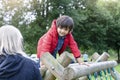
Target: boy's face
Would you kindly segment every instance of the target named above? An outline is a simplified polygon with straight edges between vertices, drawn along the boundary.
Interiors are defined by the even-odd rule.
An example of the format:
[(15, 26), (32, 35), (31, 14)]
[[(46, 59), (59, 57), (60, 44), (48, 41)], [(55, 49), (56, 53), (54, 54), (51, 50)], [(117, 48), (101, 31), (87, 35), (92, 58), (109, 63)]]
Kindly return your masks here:
[(68, 28), (63, 28), (59, 27), (58, 26), (57, 31), (60, 37), (61, 36), (65, 36), (69, 33), (70, 29)]

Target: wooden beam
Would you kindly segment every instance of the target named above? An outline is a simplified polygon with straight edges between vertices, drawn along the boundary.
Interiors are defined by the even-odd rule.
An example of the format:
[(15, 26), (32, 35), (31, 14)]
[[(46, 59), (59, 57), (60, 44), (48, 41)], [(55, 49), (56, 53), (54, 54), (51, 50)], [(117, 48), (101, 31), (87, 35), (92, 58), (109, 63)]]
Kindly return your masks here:
[(91, 57), (90, 61), (94, 62), (95, 61), (101, 56), (96, 52), (91, 56)]
[(41, 60), (45, 66), (49, 69), (52, 74), (60, 80), (64, 80), (61, 78), (63, 78), (63, 74), (64, 68), (61, 64), (60, 66), (60, 62), (59, 64), (58, 61), (48, 52), (47, 52), (43, 54), (41, 58)]
[(110, 56), (107, 52), (103, 52), (103, 54), (99, 57), (98, 58), (95, 62), (107, 61)]
[(49, 68), (46, 72), (45, 77), (44, 75), (43, 80), (55, 80), (57, 78), (50, 72)]
[(67, 67), (72, 61), (76, 62), (76, 61), (73, 55), (70, 53), (66, 51), (65, 51), (60, 55), (61, 56), (57, 58), (57, 60), (63, 67)]
[(120, 73), (115, 70), (111, 70), (111, 74), (114, 79), (116, 80), (120, 80)]
[(41, 67), (40, 69), (40, 73), (42, 77), (44, 77), (46, 72), (48, 69), (45, 67)]
[(65, 79), (68, 80), (76, 79), (80, 77), (85, 76), (89, 74), (93, 74), (91, 73), (96, 72), (103, 70), (104, 69), (111, 68), (117, 65), (117, 62), (115, 61), (104, 61), (106, 62), (92, 63), (91, 62), (90, 66), (82, 65), (76, 64), (78, 63), (74, 64), (70, 64), (67, 68), (66, 67), (63, 73)]
[[(100, 55), (96, 52), (92, 55), (91, 59), (93, 63), (94, 61), (97, 62), (104, 61), (108, 60), (109, 56), (110, 55), (106, 52), (102, 52), (104, 53), (101, 55)], [(82, 77), (82, 80), (86, 80), (87, 78), (87, 76), (83, 76), (85, 77)], [(80, 76), (79, 80), (81, 80), (81, 78)]]
[[(66, 51), (64, 51), (57, 59), (57, 60), (63, 67), (67, 67), (72, 61), (73, 59), (75, 62), (75, 59), (73, 55)], [(48, 69), (45, 74), (45, 76), (43, 76), (44, 80), (55, 80), (56, 78)], [(51, 64), (52, 64), (52, 63), (51, 62)]]

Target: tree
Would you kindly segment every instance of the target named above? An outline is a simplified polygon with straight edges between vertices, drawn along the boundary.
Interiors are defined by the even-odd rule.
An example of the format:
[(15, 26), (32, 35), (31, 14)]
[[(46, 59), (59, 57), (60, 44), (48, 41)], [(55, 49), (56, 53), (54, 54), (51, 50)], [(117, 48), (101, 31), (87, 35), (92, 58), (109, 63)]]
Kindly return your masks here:
[[(120, 10), (120, 5), (119, 7), (120, 2), (111, 2), (111, 0), (108, 1), (110, 2), (102, 2), (105, 0), (26, 0), (2, 0), (0, 4), (2, 5), (2, 8), (0, 8), (0, 18), (1, 20), (0, 25), (5, 24), (11, 24), (19, 28), (21, 31), (24, 37), (25, 47), (25, 51), (28, 53), (36, 53), (36, 48), (38, 39), (50, 28), (52, 20), (55, 19), (61, 15), (68, 15), (72, 17), (74, 21), (75, 25), (75, 27), (72, 33), (73, 33), (74, 37), (77, 42), (79, 47), (84, 50), (94, 49), (94, 51), (99, 51), (97, 52), (101, 53), (110, 49), (113, 49), (118, 51), (119, 54), (120, 44)], [(7, 20), (5, 22), (5, 20), (7, 16)]]

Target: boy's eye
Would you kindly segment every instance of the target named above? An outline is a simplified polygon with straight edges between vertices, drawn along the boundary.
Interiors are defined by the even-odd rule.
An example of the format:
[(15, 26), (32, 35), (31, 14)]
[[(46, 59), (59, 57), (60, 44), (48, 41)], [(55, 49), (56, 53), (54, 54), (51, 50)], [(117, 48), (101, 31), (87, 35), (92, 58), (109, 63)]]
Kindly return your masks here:
[(62, 28), (64, 27), (59, 27), (59, 29), (64, 29), (66, 31), (70, 30), (68, 29), (70, 28), (64, 28), (66, 27)]
[(65, 30), (70, 30), (67, 28), (65, 28)]
[(64, 28), (60, 27), (60, 29), (68, 30), (70, 28)]
[(63, 28), (67, 31), (71, 30), (68, 28), (67, 28)]
[(60, 27), (58, 28), (62, 29), (64, 28)]

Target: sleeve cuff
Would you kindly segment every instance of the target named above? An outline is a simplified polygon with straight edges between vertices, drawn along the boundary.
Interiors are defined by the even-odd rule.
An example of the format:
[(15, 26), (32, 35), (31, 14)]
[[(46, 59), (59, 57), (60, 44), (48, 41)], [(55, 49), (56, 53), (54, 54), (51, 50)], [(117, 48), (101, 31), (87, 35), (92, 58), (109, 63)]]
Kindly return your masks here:
[(80, 56), (76, 57), (74, 58), (80, 58)]

